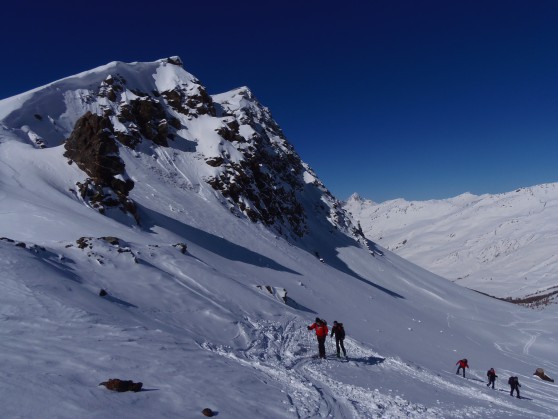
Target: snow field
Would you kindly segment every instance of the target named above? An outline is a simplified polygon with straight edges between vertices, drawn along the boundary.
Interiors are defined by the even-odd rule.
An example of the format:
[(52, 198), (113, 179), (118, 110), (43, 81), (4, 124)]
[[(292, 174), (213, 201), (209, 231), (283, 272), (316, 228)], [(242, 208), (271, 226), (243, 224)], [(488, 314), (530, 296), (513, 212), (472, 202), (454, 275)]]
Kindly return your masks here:
[[(222, 417), (303, 418), (397, 418), (558, 417), (556, 387), (529, 376), (536, 367), (544, 367), (552, 377), (558, 374), (556, 310), (532, 311), (498, 301), (460, 287), (406, 261), (375, 244), (357, 242), (341, 230), (348, 226), (332, 223), (337, 216), (326, 188), (308, 167), (305, 174), (312, 197), (303, 196), (309, 218), (306, 237), (285, 237), (230, 210), (225, 198), (207, 184), (206, 177), (217, 170), (204, 162), (204, 153), (226, 152), (230, 144), (217, 139), (218, 120), (182, 117), (181, 138), (166, 148), (143, 142), (136, 150), (120, 149), (127, 175), (136, 182), (130, 196), (137, 203), (141, 225), (118, 210), (102, 215), (88, 207), (72, 189), (87, 176), (64, 159), (61, 143), (75, 122), (86, 111), (100, 109), (107, 99), (90, 96), (92, 89), (116, 69), (132, 86), (148, 92), (157, 85), (168, 89), (183, 83), (197, 89), (194, 79), (163, 63), (113, 63), (0, 103), (0, 238), (0, 253), (0, 393), (0, 404), (6, 417), (37, 418), (107, 418), (199, 417), (202, 409), (208, 406)], [(315, 336), (305, 328), (317, 316), (345, 323), (349, 361), (335, 358), (331, 338), (327, 342), (328, 360), (313, 359), (317, 351)], [(484, 372), (493, 365), (504, 384), (509, 373), (521, 377), (523, 401), (485, 387)], [(232, 115), (252, 111), (268, 117), (268, 111), (250, 99), (250, 93), (242, 89), (217, 96)], [(144, 382), (143, 392), (117, 394), (97, 385), (111, 377)], [(469, 380), (455, 375), (453, 364), (464, 355), (470, 359)], [(48, 148), (39, 150), (30, 145), (24, 126), (47, 142)], [(266, 291), (267, 287), (288, 291), (288, 305)], [(112, 244), (104, 236), (118, 237), (118, 244)], [(108, 290), (108, 296), (100, 298), (99, 289)], [(33, 116), (38, 108), (43, 122)], [(175, 246), (187, 244), (185, 253)]]

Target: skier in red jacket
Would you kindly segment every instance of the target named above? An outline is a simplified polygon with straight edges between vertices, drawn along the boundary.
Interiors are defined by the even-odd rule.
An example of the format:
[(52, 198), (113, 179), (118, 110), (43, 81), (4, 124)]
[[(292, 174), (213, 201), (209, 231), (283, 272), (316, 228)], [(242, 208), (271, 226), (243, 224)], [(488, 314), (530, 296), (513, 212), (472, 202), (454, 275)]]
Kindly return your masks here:
[(329, 331), (327, 325), (325, 321), (317, 317), (312, 325), (308, 326), (308, 330), (315, 330), (316, 336), (318, 341), (319, 353), (319, 358), (326, 358), (325, 349), (325, 341)]
[(459, 366), (456, 373), (457, 374), (459, 374), (459, 372), (462, 368), (463, 372), (463, 377), (465, 377), (465, 368), (469, 368), (467, 359), (465, 358), (460, 360), (455, 364)]

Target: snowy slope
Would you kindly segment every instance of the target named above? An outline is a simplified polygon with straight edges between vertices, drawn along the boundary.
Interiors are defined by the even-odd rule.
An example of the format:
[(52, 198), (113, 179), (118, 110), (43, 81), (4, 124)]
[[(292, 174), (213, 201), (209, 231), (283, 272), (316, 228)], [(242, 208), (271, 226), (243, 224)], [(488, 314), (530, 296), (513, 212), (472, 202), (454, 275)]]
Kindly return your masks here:
[[(310, 417), (368, 418), (379, 417), (554, 417), (558, 414), (556, 386), (531, 376), (536, 367), (543, 367), (549, 376), (558, 376), (558, 357), (555, 352), (557, 310), (533, 311), (492, 299), (451, 283), (371, 243), (362, 240), (335, 200), (307, 165), (299, 162), (266, 111), (242, 89), (213, 97), (215, 114), (178, 115), (165, 106), (164, 110), (181, 121), (181, 126), (166, 146), (151, 142), (142, 134), (137, 146), (118, 145), (118, 156), (124, 161), (126, 174), (135, 184), (128, 197), (136, 206), (139, 223), (123, 210), (106, 207), (104, 213), (76, 192), (76, 185), (88, 176), (64, 156), (64, 138), (71, 136), (75, 122), (105, 99), (87, 94), (90, 99), (73, 102), (78, 88), (94, 92), (115, 66), (109, 65), (1, 102), (0, 175), (0, 279), (3, 291), (0, 297), (0, 397), (2, 416), (30, 418), (173, 417), (202, 417), (201, 410), (207, 406), (223, 417), (305, 418)], [(263, 159), (257, 175), (264, 173), (286, 189), (293, 185), (293, 202), (306, 217), (294, 220), (253, 216), (276, 203), (214, 187), (207, 181), (250, 158), (249, 146), (253, 146)], [(305, 328), (317, 316), (345, 323), (349, 360), (316, 360), (316, 339)], [(146, 89), (169, 64), (162, 60), (154, 63), (117, 64), (119, 74), (130, 83), (137, 68), (134, 90)], [(144, 392), (114, 393), (97, 384), (112, 377), (144, 382)], [(164, 82), (188, 85), (194, 79), (174, 64)], [(519, 375), (524, 399), (510, 398), (505, 382), (510, 374)], [(499, 392), (488, 389), (481, 381), (490, 366), (497, 369)], [(471, 362), (467, 380), (455, 375), (454, 363), (464, 356)], [(226, 123), (234, 128), (233, 119), (239, 121), (238, 137), (214, 133)], [(43, 139), (44, 148), (26, 134), (25, 125)], [(206, 164), (209, 157), (222, 158), (229, 166)], [(259, 178), (252, 187), (267, 193), (267, 187)], [(271, 149), (276, 152), (274, 165), (265, 160)], [(249, 177), (228, 178), (251, 186)], [(122, 105), (107, 102), (117, 115)], [(62, 97), (60, 108), (44, 106), (55, 102)], [(327, 352), (333, 356), (332, 342), (328, 339)], [(33, 125), (49, 120), (47, 128)], [(279, 297), (287, 290), (287, 304)], [(127, 120), (120, 129), (132, 129)]]
[(558, 255), (555, 244), (558, 239), (558, 184), (547, 184), (520, 189), (506, 194), (476, 196), (468, 193), (451, 199), (419, 202), (415, 201), (395, 200), (378, 204), (353, 195), (344, 206), (360, 224), (366, 236), (398, 254), (431, 271), (467, 287), (501, 297), (522, 297), (556, 291), (558, 286)]

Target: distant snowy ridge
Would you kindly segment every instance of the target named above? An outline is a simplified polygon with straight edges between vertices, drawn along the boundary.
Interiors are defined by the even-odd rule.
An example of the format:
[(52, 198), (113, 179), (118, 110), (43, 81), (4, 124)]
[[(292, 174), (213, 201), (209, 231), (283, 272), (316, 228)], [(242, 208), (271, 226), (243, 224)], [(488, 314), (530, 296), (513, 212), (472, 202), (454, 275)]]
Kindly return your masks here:
[(401, 199), (389, 201), (378, 204), (354, 195), (343, 205), (360, 224), (366, 237), (431, 271), (467, 287), (500, 297), (523, 297), (548, 294), (558, 290), (558, 249), (558, 184), (553, 183), (524, 188), (502, 194), (477, 196), (468, 193), (447, 200), (415, 201), (409, 202)]

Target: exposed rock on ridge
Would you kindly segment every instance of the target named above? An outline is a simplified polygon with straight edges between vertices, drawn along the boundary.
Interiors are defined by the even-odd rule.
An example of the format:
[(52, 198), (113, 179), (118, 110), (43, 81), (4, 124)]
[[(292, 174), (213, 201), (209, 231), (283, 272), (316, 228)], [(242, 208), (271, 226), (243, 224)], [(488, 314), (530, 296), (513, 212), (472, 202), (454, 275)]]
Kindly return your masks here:
[[(124, 163), (118, 155), (118, 150), (112, 125), (108, 118), (87, 112), (84, 116), (77, 121), (74, 130), (65, 144), (65, 156), (73, 161), (90, 177), (82, 184), (77, 185), (80, 191), (81, 197), (86, 200), (103, 214), (107, 207), (118, 207), (132, 214), (137, 218), (137, 213), (134, 203), (128, 198), (128, 194), (134, 186), (134, 182), (126, 177)], [(110, 189), (105, 191), (104, 187)]]
[[(297, 195), (302, 193), (304, 186), (302, 175), (304, 168), (302, 162), (290, 144), (286, 140), (281, 130), (272, 117), (268, 109), (259, 104), (248, 88), (244, 88), (234, 92), (230, 100), (224, 99), (219, 105), (223, 117), (223, 126), (217, 131), (221, 137), (243, 153), (243, 161), (235, 162), (225, 154), (221, 158), (208, 160), (208, 164), (221, 167), (221, 173), (207, 181), (253, 221), (260, 221), (269, 226), (274, 226), (281, 232), (283, 226), (288, 226), (298, 236), (302, 236), (306, 230), (306, 216), (305, 211)], [(243, 126), (243, 134), (239, 131)]]

